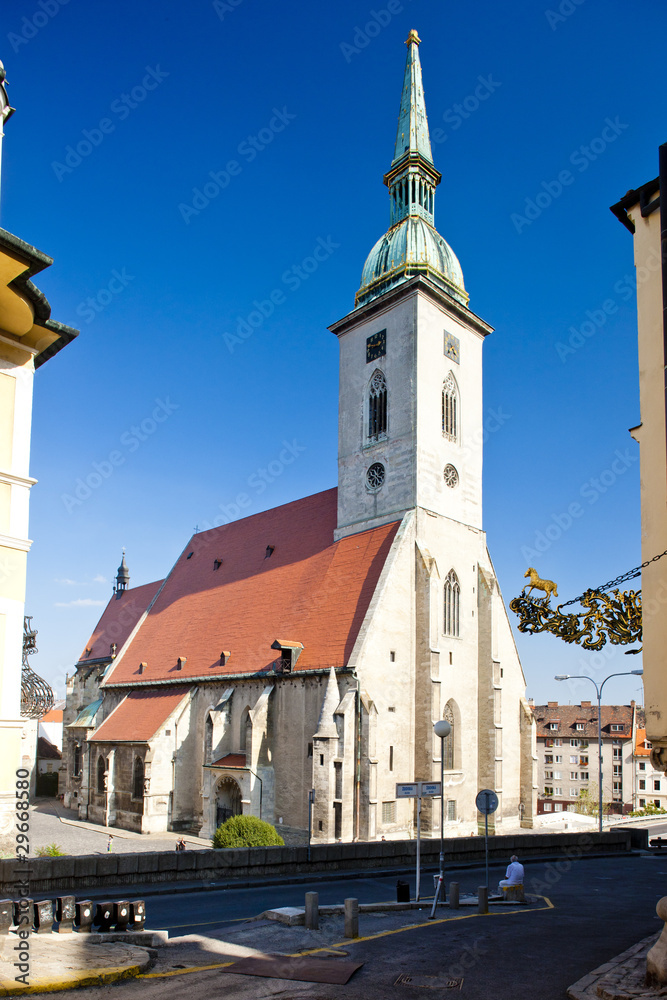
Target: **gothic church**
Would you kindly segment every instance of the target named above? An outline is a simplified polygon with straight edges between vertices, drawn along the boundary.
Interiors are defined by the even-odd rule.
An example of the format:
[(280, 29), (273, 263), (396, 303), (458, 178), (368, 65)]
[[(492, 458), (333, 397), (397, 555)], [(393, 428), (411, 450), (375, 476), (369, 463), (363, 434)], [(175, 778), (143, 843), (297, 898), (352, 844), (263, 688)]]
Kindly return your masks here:
[[(477, 832), (476, 792), (493, 787), (501, 803), (494, 819), (496, 830), (532, 827), (536, 803), (534, 722), (525, 696), (525, 681), (482, 528), (482, 347), (491, 328), (469, 309), (460, 262), (434, 226), (435, 191), (441, 177), (432, 159), (416, 31), (410, 32), (394, 158), (385, 177), (390, 203), (390, 226), (366, 260), (354, 309), (330, 328), (340, 344), (338, 487), (193, 536), (164, 580), (132, 589), (124, 556), (114, 593), (78, 663), (67, 694), (67, 805), (78, 807), (80, 818), (140, 831), (189, 830), (210, 837), (218, 824), (233, 813), (252, 813), (275, 824), (292, 843), (307, 835), (311, 797), (313, 841), (364, 840), (412, 836), (416, 801), (396, 798), (396, 783), (440, 778), (441, 746), (432, 725), (444, 716), (453, 732), (443, 743), (445, 835), (456, 836)], [(440, 805), (430, 800), (421, 813), (425, 835), (439, 835)]]

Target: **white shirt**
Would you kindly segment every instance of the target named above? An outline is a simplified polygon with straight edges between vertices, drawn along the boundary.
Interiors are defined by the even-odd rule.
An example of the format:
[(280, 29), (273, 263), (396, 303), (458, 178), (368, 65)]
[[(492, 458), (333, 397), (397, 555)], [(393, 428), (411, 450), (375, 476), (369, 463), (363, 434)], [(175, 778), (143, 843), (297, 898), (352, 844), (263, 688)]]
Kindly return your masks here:
[(524, 880), (524, 866), (518, 862), (511, 862), (508, 866), (506, 872), (506, 880), (513, 885), (522, 884)]

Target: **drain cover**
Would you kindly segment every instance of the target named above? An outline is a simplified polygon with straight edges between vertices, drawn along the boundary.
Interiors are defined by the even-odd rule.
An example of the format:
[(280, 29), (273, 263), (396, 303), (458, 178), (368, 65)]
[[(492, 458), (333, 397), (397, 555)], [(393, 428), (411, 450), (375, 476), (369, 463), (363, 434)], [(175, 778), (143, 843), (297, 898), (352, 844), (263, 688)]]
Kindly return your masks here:
[(456, 989), (461, 990), (463, 983), (463, 978), (455, 978), (420, 974), (412, 975), (405, 973), (401, 973), (393, 984), (397, 986), (401, 985), (413, 987), (433, 989)]

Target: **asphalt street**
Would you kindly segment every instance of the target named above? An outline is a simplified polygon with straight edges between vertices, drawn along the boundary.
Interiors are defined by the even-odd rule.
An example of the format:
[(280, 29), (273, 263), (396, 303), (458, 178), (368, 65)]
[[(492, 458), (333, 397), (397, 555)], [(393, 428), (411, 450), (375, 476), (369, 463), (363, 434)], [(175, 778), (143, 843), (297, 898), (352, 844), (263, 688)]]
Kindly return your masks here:
[[(166, 1000), (180, 1000), (191, 997), (259, 998), (279, 996), (284, 1000), (350, 998), (425, 997), (423, 986), (440, 987), (426, 996), (444, 995), (444, 980), (451, 976), (463, 980), (458, 994), (471, 1000), (536, 1000), (563, 1000), (567, 986), (637, 941), (662, 929), (654, 911), (658, 899), (667, 893), (667, 857), (638, 855), (603, 859), (571, 859), (526, 865), (526, 889), (547, 897), (519, 911), (497, 908), (487, 916), (465, 911), (440, 911), (437, 922), (429, 923), (419, 911), (384, 933), (377, 920), (361, 915), (359, 941), (338, 941), (351, 959), (365, 963), (344, 987), (225, 974), (218, 969), (193, 970), (193, 966), (212, 964), (216, 958), (207, 951), (207, 940), (217, 945), (242, 931), (250, 944), (253, 925), (240, 922), (272, 905), (298, 904), (309, 887), (319, 891), (321, 903), (338, 902), (350, 895), (369, 902), (395, 898), (395, 877), (368, 877), (303, 885), (204, 892), (148, 899), (148, 926), (169, 928), (171, 940), (182, 934), (201, 935), (197, 959), (179, 960), (178, 941), (161, 953), (159, 973), (150, 977), (80, 991), (79, 996), (96, 1000), (113, 995), (128, 1000)], [(449, 870), (446, 879), (460, 881), (462, 891), (473, 891), (483, 880), (483, 869)], [(273, 945), (271, 950), (291, 952), (286, 928), (284, 947)], [(493, 881), (503, 874), (497, 865), (492, 870)], [(397, 979), (409, 976), (415, 985)]]

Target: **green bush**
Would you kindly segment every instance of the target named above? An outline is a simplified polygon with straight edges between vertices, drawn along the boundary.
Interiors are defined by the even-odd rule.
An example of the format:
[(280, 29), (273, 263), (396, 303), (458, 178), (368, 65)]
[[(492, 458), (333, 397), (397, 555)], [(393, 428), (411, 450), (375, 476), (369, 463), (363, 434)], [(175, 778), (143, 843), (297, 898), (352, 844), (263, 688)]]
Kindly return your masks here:
[(632, 817), (637, 817), (658, 815), (667, 813), (666, 809), (659, 807), (657, 807), (652, 803), (639, 810), (633, 811), (628, 814)]
[(35, 854), (39, 857), (48, 857), (65, 856), (66, 854), (55, 842), (50, 844), (36, 849)]
[(284, 846), (284, 841), (271, 824), (251, 815), (237, 815), (229, 819), (218, 827), (214, 835), (212, 843), (214, 848), (235, 848), (269, 846)]

